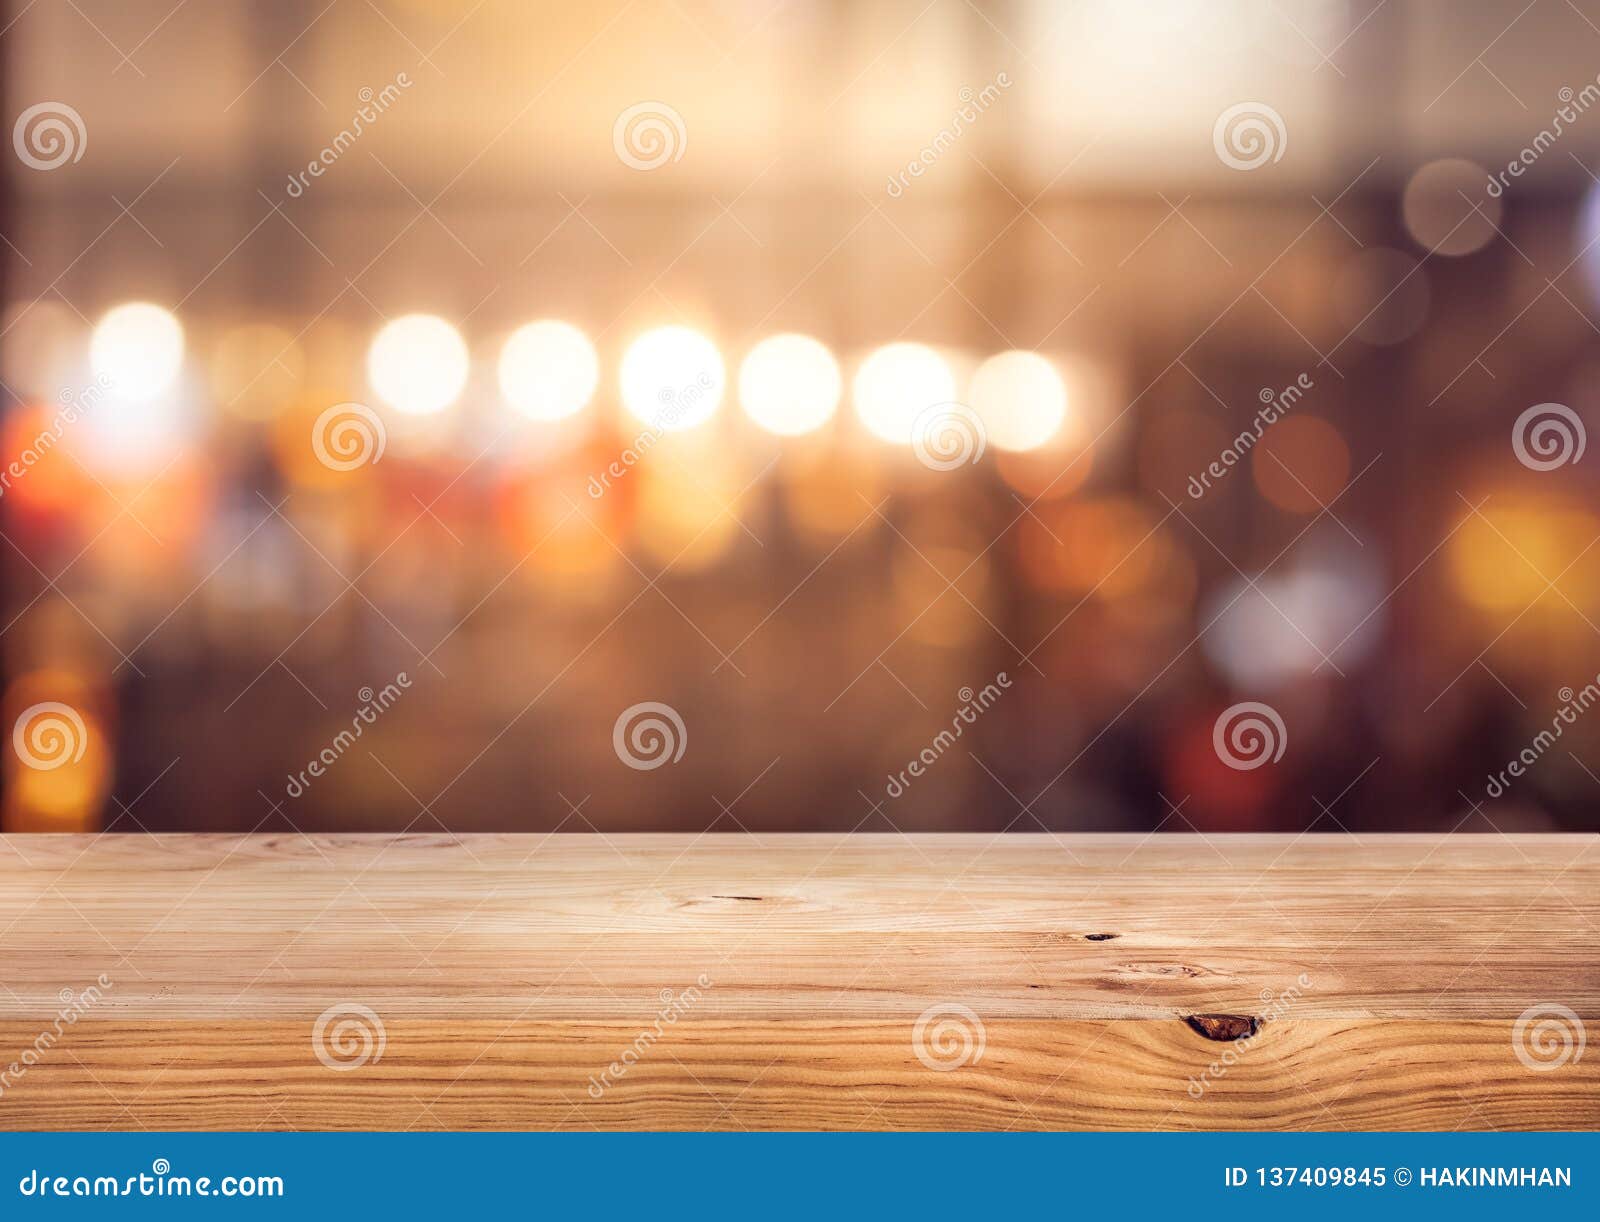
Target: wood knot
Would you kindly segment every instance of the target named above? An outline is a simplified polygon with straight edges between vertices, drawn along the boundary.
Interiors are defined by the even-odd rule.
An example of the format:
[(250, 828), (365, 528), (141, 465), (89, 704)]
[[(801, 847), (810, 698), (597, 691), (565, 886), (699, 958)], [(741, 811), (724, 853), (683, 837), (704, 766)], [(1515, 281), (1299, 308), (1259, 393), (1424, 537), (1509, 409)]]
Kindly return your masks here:
[(1095, 942), (1099, 942), (1111, 940), (1121, 937), (1118, 933), (1100, 932), (1098, 933), (1089, 933), (1084, 935), (1085, 940)]
[(1226, 1014), (1197, 1014), (1184, 1016), (1184, 1020), (1190, 1028), (1207, 1039), (1215, 1041), (1231, 1042), (1256, 1036), (1263, 1022), (1255, 1016)]

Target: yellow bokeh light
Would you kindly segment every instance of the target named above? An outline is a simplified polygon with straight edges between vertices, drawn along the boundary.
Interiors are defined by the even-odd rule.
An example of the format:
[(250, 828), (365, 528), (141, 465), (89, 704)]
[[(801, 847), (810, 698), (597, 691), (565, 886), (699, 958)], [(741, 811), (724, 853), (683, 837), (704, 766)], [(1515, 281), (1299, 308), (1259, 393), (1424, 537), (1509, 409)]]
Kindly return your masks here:
[(138, 402), (152, 400), (174, 386), (184, 355), (184, 329), (169, 310), (148, 302), (129, 302), (114, 307), (101, 318), (91, 338), (90, 361), (93, 372), (117, 398)]
[(300, 391), (305, 378), (306, 356), (296, 337), (285, 329), (268, 324), (250, 323), (228, 330), (218, 342), (210, 363), (211, 389), (220, 408), (248, 419), (264, 420), (275, 418)]
[(637, 473), (638, 498), (634, 541), (652, 560), (677, 572), (703, 571), (722, 559), (742, 536), (737, 499), (739, 491), (736, 472), (728, 464), (718, 462), (711, 454), (681, 454), (672, 460), (641, 468)]
[(0, 807), (0, 828), (12, 832), (80, 832), (98, 829), (110, 783), (115, 750), (111, 727), (99, 714), (107, 695), (104, 684), (74, 670), (53, 667), (23, 673), (9, 684), (0, 703), (0, 713), (10, 731), (0, 762), (6, 781), (4, 800)]
[(684, 326), (667, 326), (644, 333), (631, 345), (623, 359), (620, 374), (621, 394), (624, 405), (632, 415), (660, 433), (691, 429), (709, 420), (721, 404), (725, 381), (723, 361), (714, 343), (698, 332)]
[(1040, 448), (1058, 432), (1068, 412), (1066, 386), (1052, 362), (1037, 353), (1012, 349), (992, 357), (982, 363), (974, 373), (967, 394), (967, 404), (980, 416), (989, 442), (1002, 450), (1025, 451)]
[(879, 438), (893, 443), (910, 444), (918, 417), (929, 408), (952, 401), (955, 396), (954, 378), (945, 360), (934, 350), (921, 344), (897, 342), (878, 349), (869, 355), (857, 371), (853, 384), (855, 407), (860, 418), (869, 431)]
[(517, 411), (533, 420), (552, 421), (572, 416), (587, 406), (599, 382), (599, 363), (594, 348), (582, 331), (568, 323), (552, 320), (542, 320), (522, 326), (510, 336), (502, 350), (499, 365), (499, 384), (506, 398)]
[(825, 344), (804, 335), (783, 334), (764, 339), (753, 348), (742, 363), (739, 381), (740, 402), (746, 414), (762, 428), (779, 436), (795, 436), (815, 431), (833, 417), (841, 396), (842, 382), (839, 366)]
[(436, 414), (454, 402), (465, 387), (471, 367), (467, 346), (458, 331), (444, 319), (432, 315), (414, 314), (398, 318), (385, 325), (374, 338), (368, 354), (368, 378), (378, 397), (401, 413), (420, 416)]
[[(1529, 616), (1522, 624), (1547, 639), (1553, 624), (1572, 620), (1586, 635), (1589, 630), (1581, 618), (1572, 615), (1573, 605), (1583, 608), (1600, 604), (1600, 557), (1586, 549), (1600, 529), (1600, 521), (1583, 505), (1567, 498), (1526, 496), (1497, 489), (1497, 494), (1477, 511), (1463, 506), (1460, 525), (1448, 536), (1451, 573), (1457, 591), (1470, 602), (1483, 610), (1522, 612), (1534, 604), (1555, 613), (1549, 620)], [(1559, 576), (1559, 586), (1551, 587), (1548, 579)]]

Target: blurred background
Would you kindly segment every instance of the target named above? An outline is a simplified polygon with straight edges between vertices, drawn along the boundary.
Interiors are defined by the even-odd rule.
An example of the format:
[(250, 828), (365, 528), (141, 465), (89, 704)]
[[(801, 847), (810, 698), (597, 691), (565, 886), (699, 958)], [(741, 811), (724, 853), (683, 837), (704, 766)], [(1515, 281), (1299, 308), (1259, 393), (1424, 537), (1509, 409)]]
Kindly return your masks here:
[[(1600, 455), (1582, 455), (1600, 355), (1600, 3), (1305, 0), (1170, 2), (651, 0), (565, 5), (510, 0), (11, 0), (0, 37), (7, 125), (0, 259), (4, 420), (0, 503), (5, 751), (0, 817), (6, 830), (1516, 830), (1600, 828), (1600, 715), (1557, 716), (1600, 673)], [(1267, 706), (1272, 759), (1230, 763), (1218, 721), (1241, 703)], [(1555, 721), (1564, 731), (1517, 777), (1490, 782)]]

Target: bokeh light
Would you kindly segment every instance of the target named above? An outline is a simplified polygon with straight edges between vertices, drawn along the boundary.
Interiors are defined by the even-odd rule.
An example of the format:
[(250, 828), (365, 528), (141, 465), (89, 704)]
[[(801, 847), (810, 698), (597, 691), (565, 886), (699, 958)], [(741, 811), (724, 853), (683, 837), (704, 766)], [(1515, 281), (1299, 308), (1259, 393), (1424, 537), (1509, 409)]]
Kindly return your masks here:
[[(74, 667), (52, 666), (20, 674), (6, 686), (0, 708), (10, 740), (0, 759), (6, 782), (2, 811), (7, 831), (80, 832), (98, 828), (113, 773), (112, 724), (100, 715), (108, 702), (105, 682)], [(14, 745), (19, 738), (35, 757), (32, 763), (25, 762)]]
[(1134, 498), (1113, 496), (1044, 504), (1018, 526), (1019, 559), (1031, 583), (1041, 588), (1091, 596), (1105, 603), (1128, 602), (1143, 603), (1152, 608), (1158, 603), (1187, 608), (1193, 599), (1195, 578), (1192, 563), (1154, 509)]
[(719, 562), (744, 535), (740, 525), (739, 482), (733, 466), (701, 446), (691, 451), (667, 451), (658, 461), (643, 465), (636, 471), (638, 499), (635, 540), (642, 551), (656, 562), (680, 572), (702, 571)]
[(692, 328), (674, 325), (645, 332), (630, 347), (624, 356), (619, 377), (623, 404), (632, 416), (659, 431), (671, 432), (691, 429), (711, 419), (720, 405), (726, 384), (722, 357), (713, 342)]
[(1383, 573), (1356, 543), (1338, 535), (1335, 542), (1305, 548), (1304, 554), (1271, 575), (1258, 575), (1253, 586), (1243, 576), (1227, 580), (1211, 594), (1200, 612), (1200, 622), (1213, 624), (1200, 643), (1209, 661), (1222, 676), (1241, 690), (1276, 688), (1319, 671), (1330, 679), (1357, 666), (1377, 645), (1385, 630), (1384, 600), (1386, 589)]
[(403, 414), (422, 416), (438, 413), (455, 401), (465, 387), (471, 369), (467, 345), (455, 327), (440, 317), (414, 313), (386, 323), (374, 339), (368, 354), (368, 379), (379, 398)]
[(212, 393), (221, 409), (248, 419), (262, 420), (274, 418), (302, 389), (305, 376), (306, 354), (295, 336), (286, 329), (269, 324), (251, 323), (229, 329), (219, 340), (209, 366)]
[(1350, 468), (1350, 450), (1337, 430), (1325, 420), (1312, 416), (1296, 416), (1279, 421), (1269, 428), (1250, 455), (1256, 488), (1273, 504), (1292, 513), (1312, 514), (1331, 504), (1347, 484)]
[(1004, 450), (1023, 451), (1038, 449), (1058, 432), (1067, 413), (1067, 392), (1060, 374), (1050, 361), (1037, 353), (1012, 349), (989, 358), (975, 370), (967, 392), (967, 402), (983, 422), (988, 442)]
[(871, 509), (884, 495), (883, 474), (869, 453), (833, 451), (814, 461), (806, 461), (789, 450), (780, 466), (783, 476), (783, 506), (799, 534), (811, 542), (829, 544), (846, 536), (870, 537), (883, 522)]
[(842, 382), (839, 366), (825, 345), (805, 335), (781, 334), (761, 341), (748, 353), (741, 366), (739, 380), (739, 398), (745, 413), (763, 429), (781, 436), (795, 436), (815, 431), (833, 417), (841, 396)]
[[(1600, 531), (1600, 518), (1583, 502), (1571, 497), (1500, 490), (1487, 500), (1480, 494), (1461, 507), (1459, 526), (1448, 536), (1452, 575), (1457, 591), (1477, 608), (1494, 612), (1547, 611), (1552, 616), (1528, 616), (1521, 622), (1548, 642), (1552, 621), (1572, 625), (1572, 606), (1589, 607), (1600, 605), (1600, 555), (1590, 546)], [(1592, 630), (1581, 620), (1575, 620), (1577, 630), (1586, 636)], [(1559, 576), (1559, 586), (1552, 587), (1548, 579)]]
[[(540, 479), (512, 478), (496, 491), (496, 517), (500, 530), (518, 555), (530, 557), (525, 576), (570, 599), (600, 602), (610, 596), (611, 582), (626, 567), (624, 557), (606, 538), (626, 535), (627, 493), (622, 493), (595, 500), (586, 495), (580, 476), (557, 472)], [(600, 465), (612, 455), (597, 444), (586, 456), (587, 465)]]
[[(1528, 461), (1523, 412), (1557, 402), (1600, 429), (1600, 194), (1581, 119), (1551, 147), (1536, 136), (1580, 68), (1586, 33), (1566, 5), (1538, 6), (1517, 24), (1510, 88), (1437, 60), (1450, 29), (1395, 45), (1394, 14), (1343, 0), (1225, 0), (1226, 22), (1203, 0), (1080, 0), (1075, 6), (1011, 5), (998, 23), (1046, 76), (961, 50), (973, 39), (967, 5), (930, 9), (898, 51), (939, 71), (860, 70), (900, 29), (851, 6), (814, 6), (679, 98), (690, 154), (662, 173), (641, 173), (607, 143), (638, 55), (684, 64), (706, 49), (691, 21), (653, 22), (645, 51), (574, 21), (472, 19), (449, 37), (469, 98), (393, 106), (352, 158), (311, 184), (291, 165), (281, 216), (219, 207), (242, 166), (325, 145), (353, 91), (350, 21), (320, 23), (302, 39), (304, 86), (329, 102), (240, 127), (231, 158), (173, 148), (169, 111), (206, 100), (92, 71), (49, 92), (94, 117), (119, 114), (124, 155), (20, 179), (8, 225), (0, 509), (10, 562), (6, 671), (48, 676), (31, 702), (84, 699), (118, 802), (90, 769), (0, 776), (0, 821), (97, 825), (125, 809), (157, 830), (227, 826), (279, 806), (283, 780), (348, 725), (360, 691), (407, 668), (420, 686), (331, 777), (273, 812), (263, 830), (403, 827), (405, 787), (429, 798), (450, 830), (550, 830), (572, 810), (517, 801), (532, 780), (607, 830), (703, 831), (713, 793), (750, 829), (1000, 828), (1009, 789), (1050, 829), (1145, 830), (1183, 818), (1297, 833), (1330, 811), (1350, 829), (1453, 827), (1483, 793), (1478, 762), (1511, 759), (1584, 672), (1600, 614), (1600, 438), (1548, 470)], [(1600, 716), (1476, 823), (1595, 827)], [(152, 80), (175, 81), (201, 55), (206, 96), (266, 98), (246, 29), (175, 20), (138, 53)], [(510, 148), (530, 29), (552, 65), (578, 59), (535, 154), (463, 174), (459, 149)], [(1002, 667), (1019, 683), (922, 785), (879, 806), (883, 780)], [(1216, 714), (1242, 701), (1270, 701), (1290, 724), (1291, 750), (1270, 772), (1236, 773), (1212, 749)], [(678, 708), (695, 740), (680, 767), (636, 773), (612, 749), (617, 713), (642, 700)], [(5, 40), (14, 68), (50, 59), (50, 23), (19, 22)], [(835, 112), (792, 113), (796, 86), (850, 101), (847, 141)], [(751, 184), (777, 115), (789, 173)], [(1453, 30), (1475, 51), (1501, 30), (1482, 12)], [(363, 442), (336, 453), (333, 423), (361, 418)], [(399, 0), (421, 22), (438, 0)]]
[(996, 452), (995, 468), (1003, 480), (1025, 504), (1040, 500), (1059, 500), (1075, 492), (1085, 484), (1094, 468), (1094, 446), (1087, 440), (1066, 452), (1057, 446), (1023, 452)]
[(98, 323), (91, 339), (90, 358), (92, 370), (120, 400), (144, 403), (173, 387), (183, 360), (185, 332), (172, 312), (149, 302), (130, 302), (112, 308)]
[(522, 326), (509, 337), (502, 350), (498, 368), (500, 388), (515, 410), (534, 420), (549, 421), (567, 418), (582, 410), (591, 400), (599, 381), (599, 363), (594, 348), (583, 332), (571, 324), (554, 320), (542, 320)]
[(1488, 194), (1489, 173), (1476, 163), (1457, 157), (1430, 162), (1412, 175), (1405, 189), (1401, 208), (1407, 229), (1417, 243), (1436, 255), (1462, 256), (1479, 250), (1495, 237), (1502, 212), (1501, 200)]
[(910, 444), (917, 417), (926, 409), (955, 399), (954, 377), (946, 361), (933, 349), (917, 343), (897, 342), (880, 348), (871, 353), (857, 370), (853, 383), (855, 406), (860, 419), (870, 432), (881, 439), (892, 443)]

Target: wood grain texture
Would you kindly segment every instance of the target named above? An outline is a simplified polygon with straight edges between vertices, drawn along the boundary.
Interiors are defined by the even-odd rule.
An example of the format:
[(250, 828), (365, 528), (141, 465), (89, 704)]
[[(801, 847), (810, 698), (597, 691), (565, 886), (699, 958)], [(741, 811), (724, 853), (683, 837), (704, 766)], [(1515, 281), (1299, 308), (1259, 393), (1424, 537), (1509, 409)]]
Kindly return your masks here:
[[(1600, 1016), (1600, 837), (1348, 836), (466, 836), (37, 836), (0, 838), (0, 1128), (649, 1127), (728, 1128), (1600, 1128), (1600, 1054), (1574, 1055)], [(360, 1039), (381, 1029), (382, 1056), (363, 1058)]]

